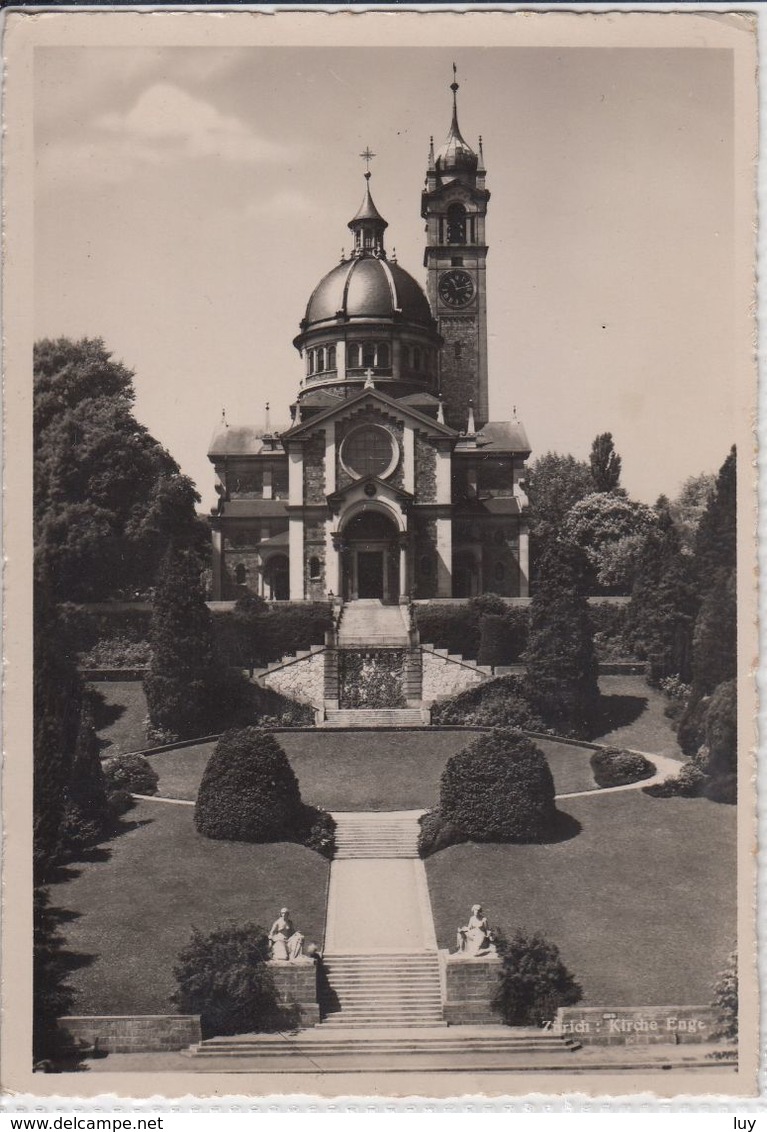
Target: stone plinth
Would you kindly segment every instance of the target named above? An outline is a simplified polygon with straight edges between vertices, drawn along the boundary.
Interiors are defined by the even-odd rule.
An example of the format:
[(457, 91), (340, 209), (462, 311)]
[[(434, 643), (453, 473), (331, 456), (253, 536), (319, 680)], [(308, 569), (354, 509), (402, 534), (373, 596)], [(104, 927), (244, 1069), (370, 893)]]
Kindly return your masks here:
[(496, 955), (483, 958), (465, 957), (457, 954), (447, 956), (445, 960), (445, 987), (444, 1016), (449, 1025), (502, 1025), (501, 1016), (493, 1010), (491, 1005), (497, 991), (502, 963)]
[(559, 1008), (554, 1026), (556, 1032), (575, 1039), (581, 1044), (610, 1045), (638, 1045), (700, 1043), (712, 1040), (715, 1018), (711, 1006), (687, 1006), (607, 1007), (571, 1007)]
[(59, 1028), (69, 1033), (73, 1040), (80, 1045), (94, 1047), (103, 1052), (116, 1053), (157, 1052), (180, 1050), (201, 1041), (200, 1017), (195, 1015), (144, 1016), (66, 1016), (58, 1019)]
[(317, 965), (315, 961), (306, 957), (302, 957), (288, 962), (270, 961), (267, 965), (273, 977), (278, 999), (281, 1004), (287, 1007), (298, 1007), (300, 1014), (300, 1024), (304, 1027), (312, 1026), (320, 1022), (317, 986)]

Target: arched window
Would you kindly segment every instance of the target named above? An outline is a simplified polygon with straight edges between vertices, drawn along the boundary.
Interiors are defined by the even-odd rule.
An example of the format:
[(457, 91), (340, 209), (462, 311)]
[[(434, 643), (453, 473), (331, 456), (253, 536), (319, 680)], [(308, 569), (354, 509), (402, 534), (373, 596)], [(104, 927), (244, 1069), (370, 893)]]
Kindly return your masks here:
[(454, 355), (456, 359), (460, 360), (462, 357), (462, 343), (457, 340), (454, 344)]
[(309, 376), (313, 375), (314, 371), (314, 351), (310, 349), (307, 353), (307, 371)]
[(240, 563), (235, 566), (235, 581), (237, 585), (245, 585), (247, 581), (247, 570), (244, 564)]
[(336, 346), (329, 346), (327, 349), (327, 370), (333, 370), (336, 368)]
[(413, 369), (418, 370), (421, 368), (421, 351), (419, 347), (414, 347), (412, 353), (412, 363)]
[(463, 205), (455, 203), (449, 206), (447, 214), (447, 242), (450, 244), (466, 244), (466, 211)]
[(312, 556), (309, 560), (309, 574), (310, 580), (319, 580), (321, 571), (320, 566), (320, 559), (316, 556)]
[(389, 348), (387, 344), (383, 343), (378, 345), (377, 356), (377, 364), (379, 368), (388, 368), (390, 365), (390, 359)]
[(317, 351), (317, 371), (320, 372), (324, 371), (325, 367), (325, 352), (324, 348), (320, 347)]
[(376, 353), (375, 343), (367, 342), (363, 344), (362, 353), (362, 365), (364, 368), (373, 367), (376, 363), (375, 359)]
[(353, 342), (348, 345), (347, 350), (347, 365), (351, 368), (358, 368), (360, 365), (360, 350), (361, 348), (359, 343)]

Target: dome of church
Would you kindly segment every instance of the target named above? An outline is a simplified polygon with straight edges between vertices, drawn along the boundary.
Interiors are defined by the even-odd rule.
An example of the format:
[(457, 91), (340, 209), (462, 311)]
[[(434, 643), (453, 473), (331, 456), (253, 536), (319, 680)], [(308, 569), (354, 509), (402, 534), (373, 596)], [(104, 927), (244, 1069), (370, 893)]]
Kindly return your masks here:
[(463, 171), (474, 172), (478, 167), (478, 156), (463, 138), (458, 125), (456, 95), (460, 85), (455, 80), (451, 86), (453, 93), (453, 113), (451, 125), (447, 138), (435, 155), (435, 168), (442, 173), (447, 173)]
[(383, 258), (365, 256), (340, 263), (324, 277), (309, 298), (303, 326), (307, 330), (316, 324), (339, 318), (344, 320), (359, 319), (389, 320), (395, 318), (432, 327), (433, 317), (426, 295), (414, 278), (400, 266)]

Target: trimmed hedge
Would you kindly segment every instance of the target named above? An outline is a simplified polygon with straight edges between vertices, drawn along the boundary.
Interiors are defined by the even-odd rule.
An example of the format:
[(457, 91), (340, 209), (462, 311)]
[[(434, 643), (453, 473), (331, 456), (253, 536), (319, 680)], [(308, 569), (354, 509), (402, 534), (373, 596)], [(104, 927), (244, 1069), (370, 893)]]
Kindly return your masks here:
[(152, 796), (156, 794), (159, 780), (158, 775), (146, 758), (137, 754), (123, 754), (106, 759), (102, 765), (107, 789), (110, 794), (125, 792)]
[(596, 785), (601, 788), (606, 788), (627, 785), (652, 776), (657, 769), (644, 755), (615, 748), (604, 748), (594, 752), (591, 757), (590, 764)]
[(332, 856), (334, 822), (330, 815), (303, 804), (297, 779), (284, 751), (272, 733), (256, 727), (229, 731), (222, 735), (204, 771), (195, 807), (194, 818), (197, 831), (211, 839), (264, 843), (280, 841), (295, 841), (315, 849), (327, 856)]
[(491, 679), (470, 688), (452, 698), (434, 703), (431, 715), (432, 724), (471, 726), (512, 727), (533, 731), (546, 731), (544, 722), (528, 701), (524, 689), (524, 678), (513, 674)]
[(482, 645), (482, 621), (488, 617), (493, 627), (488, 629), (494, 638), (502, 642), (501, 649), (502, 660), (484, 660), (480, 663), (497, 664), (513, 663), (518, 660), (527, 644), (529, 613), (526, 607), (511, 606), (499, 595), (488, 593), (461, 603), (445, 604), (438, 602), (414, 605), (415, 619), (421, 642), (462, 655), (468, 659), (477, 659)]
[(242, 667), (260, 666), (316, 644), (324, 644), (326, 632), (333, 626), (332, 607), (329, 602), (275, 603), (265, 606), (251, 603), (244, 607), (240, 605), (233, 611), (215, 612), (213, 616), (214, 642), (217, 654), (225, 663)]
[(554, 782), (545, 756), (535, 744), (517, 728), (499, 728), (475, 738), (465, 749), (448, 759), (440, 783), (439, 817), (422, 825), (421, 854), (433, 852), (450, 826), (461, 839), (482, 842), (544, 842), (554, 831), (557, 819)]

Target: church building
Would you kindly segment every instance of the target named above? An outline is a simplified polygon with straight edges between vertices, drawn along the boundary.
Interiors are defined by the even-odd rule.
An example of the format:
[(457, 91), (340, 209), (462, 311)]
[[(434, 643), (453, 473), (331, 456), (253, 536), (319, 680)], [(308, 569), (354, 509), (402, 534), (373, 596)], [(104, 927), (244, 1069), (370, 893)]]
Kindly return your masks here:
[(420, 210), (425, 222), (426, 291), (386, 250), (387, 223), (372, 200), (368, 168), (363, 202), (348, 225), (353, 235), (352, 252), (325, 275), (311, 293), (294, 344), (303, 361), (303, 375), (292, 411), (292, 427), (281, 433), (223, 422), (210, 443), (209, 458), (215, 467), (219, 503), (212, 516), (214, 600), (233, 600), (250, 591), (269, 600), (378, 599), (385, 603), (434, 598), (463, 598), (489, 592), (511, 597), (528, 595), (528, 540), (524, 478), (529, 445), (521, 422), (489, 420), (485, 225), (489, 199), (481, 138), (475, 152), (459, 131), (454, 80), (452, 123), (445, 143), (436, 151), (432, 140)]

